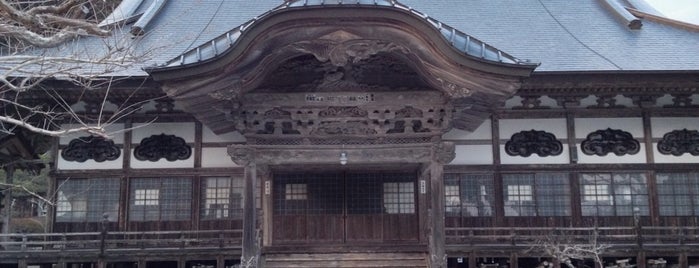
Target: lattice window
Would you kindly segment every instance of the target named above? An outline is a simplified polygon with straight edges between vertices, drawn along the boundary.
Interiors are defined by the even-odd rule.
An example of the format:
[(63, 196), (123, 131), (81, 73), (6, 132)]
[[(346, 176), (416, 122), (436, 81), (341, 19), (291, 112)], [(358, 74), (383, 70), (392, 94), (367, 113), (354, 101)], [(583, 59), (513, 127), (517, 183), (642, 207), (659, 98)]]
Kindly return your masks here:
[(532, 190), (534, 183), (534, 178), (533, 174), (509, 174), (507, 175), (503, 175), (503, 191), (505, 216), (536, 216), (536, 205), (534, 201)]
[(58, 182), (56, 212), (56, 222), (101, 222), (105, 213), (107, 214), (109, 222), (118, 220), (120, 186), (119, 179), (115, 178), (94, 178), (92, 179), (76, 179), (62, 180)]
[(584, 201), (611, 201), (611, 194), (609, 190), (609, 185), (605, 184), (601, 184), (597, 185), (583, 185), (583, 197)]
[(243, 177), (209, 177), (202, 180), (202, 202), (201, 215), (202, 219), (220, 219), (225, 218), (238, 219), (242, 219), (243, 209), (242, 203), (243, 189)]
[(494, 202), (493, 198), (494, 194), (493, 183), (493, 177), (489, 174), (485, 175), (467, 174), (445, 174), (445, 197), (446, 199), (445, 208), (447, 216), (463, 217), (492, 216), (494, 210), (493, 206)]
[(297, 184), (286, 184), (285, 189), (285, 199), (288, 200), (307, 200), (308, 198), (307, 184), (295, 183)]
[(557, 173), (537, 173), (535, 174), (507, 174), (503, 175), (504, 201), (505, 216), (570, 216), (570, 200), (569, 179), (567, 174)]
[(533, 201), (532, 192), (532, 186), (530, 185), (507, 185), (507, 199), (508, 201), (519, 202), (529, 202)]
[(695, 216), (699, 215), (699, 173), (657, 173), (656, 180), (658, 192), (659, 212), (660, 216)]
[(329, 173), (327, 174), (280, 174), (275, 176), (274, 189), (274, 205), (276, 214), (343, 214), (343, 195), (344, 191), (342, 183), (342, 175)]
[(640, 215), (643, 216), (649, 215), (649, 199), (645, 174), (641, 173), (596, 173), (592, 174), (582, 174), (580, 178), (581, 206), (583, 216), (633, 216), (635, 208), (638, 208)]
[(383, 196), (385, 213), (392, 214), (410, 214), (415, 213), (414, 182), (388, 182), (383, 184)]
[(159, 204), (159, 189), (137, 189), (136, 191), (135, 189), (134, 205), (153, 205), (155, 206)]
[(536, 186), (535, 197), (538, 216), (571, 216), (571, 196), (569, 182), (569, 175), (564, 173), (537, 173), (535, 176), (535, 188)]
[(346, 191), (347, 197), (346, 203), (348, 214), (380, 214), (384, 213), (383, 196), (383, 183), (387, 178), (391, 178), (393, 181), (402, 179), (403, 177), (399, 175), (370, 173), (352, 173), (346, 181), (347, 185)]
[(133, 178), (131, 181), (130, 194), (129, 221), (176, 221), (191, 220), (192, 187), (190, 178)]

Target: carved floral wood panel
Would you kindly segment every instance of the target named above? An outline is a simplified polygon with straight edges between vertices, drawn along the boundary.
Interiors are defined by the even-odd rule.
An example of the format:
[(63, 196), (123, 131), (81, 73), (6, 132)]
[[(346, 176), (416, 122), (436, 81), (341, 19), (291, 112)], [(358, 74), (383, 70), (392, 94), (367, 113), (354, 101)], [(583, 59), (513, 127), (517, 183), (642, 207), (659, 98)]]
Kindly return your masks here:
[(187, 144), (183, 138), (172, 135), (161, 134), (159, 135), (153, 135), (147, 138), (144, 138), (139, 145), (134, 148), (134, 157), (139, 160), (144, 161), (150, 161), (154, 162), (164, 158), (168, 161), (186, 160), (192, 155), (192, 148)]
[(557, 140), (554, 134), (543, 131), (533, 130), (523, 131), (513, 134), (510, 140), (505, 143), (505, 151), (508, 155), (515, 156), (529, 157), (533, 154), (543, 157), (561, 155), (563, 147), (561, 142)]
[(604, 130), (598, 130), (588, 134), (586, 139), (582, 142), (581, 147), (582, 152), (588, 155), (593, 155), (604, 156), (610, 153), (613, 153), (618, 156), (622, 156), (627, 154), (632, 155), (638, 153), (640, 150), (640, 143), (636, 140), (633, 137), (631, 133), (621, 130), (608, 128)]
[(658, 150), (661, 154), (679, 156), (688, 153), (695, 156), (699, 156), (699, 131), (693, 130), (681, 129), (683, 130), (675, 130), (665, 134), (662, 139), (657, 145)]
[(61, 157), (67, 161), (85, 162), (89, 159), (93, 159), (97, 162), (103, 162), (109, 160), (117, 160), (121, 154), (121, 149), (111, 140), (107, 140), (103, 138), (94, 136), (85, 136), (87, 137), (82, 137), (71, 140), (67, 147), (62, 150)]

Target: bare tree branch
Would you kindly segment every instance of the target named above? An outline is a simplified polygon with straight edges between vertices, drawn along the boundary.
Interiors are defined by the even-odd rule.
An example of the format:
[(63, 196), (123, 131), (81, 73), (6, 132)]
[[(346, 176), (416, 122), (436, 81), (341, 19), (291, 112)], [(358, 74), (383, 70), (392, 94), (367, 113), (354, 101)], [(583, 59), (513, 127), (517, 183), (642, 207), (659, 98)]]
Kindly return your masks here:
[(611, 246), (598, 242), (599, 233), (594, 231), (583, 238), (572, 232), (558, 231), (547, 235), (536, 241), (534, 245), (530, 247), (527, 251), (532, 252), (542, 253), (549, 257), (556, 259), (570, 268), (574, 268), (570, 260), (576, 259), (579, 260), (591, 260), (603, 267), (602, 254)]

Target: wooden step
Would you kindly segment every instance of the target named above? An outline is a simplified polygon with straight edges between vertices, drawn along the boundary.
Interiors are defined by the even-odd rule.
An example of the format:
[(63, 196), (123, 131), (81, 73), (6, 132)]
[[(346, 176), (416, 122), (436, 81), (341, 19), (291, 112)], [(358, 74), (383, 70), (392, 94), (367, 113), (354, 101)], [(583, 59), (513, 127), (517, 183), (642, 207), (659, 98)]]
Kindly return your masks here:
[(404, 268), (423, 268), (427, 267), (426, 257), (424, 253), (321, 253), (317, 254), (269, 254), (264, 256), (264, 267), (271, 268), (303, 268), (338, 267), (385, 268), (389, 267)]

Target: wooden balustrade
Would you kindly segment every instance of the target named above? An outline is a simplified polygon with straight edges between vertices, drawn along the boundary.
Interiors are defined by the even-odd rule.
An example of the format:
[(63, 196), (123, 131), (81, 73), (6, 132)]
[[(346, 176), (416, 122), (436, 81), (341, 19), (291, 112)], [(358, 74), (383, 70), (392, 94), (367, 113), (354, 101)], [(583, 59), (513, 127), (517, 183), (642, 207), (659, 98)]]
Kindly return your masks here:
[[(206, 231), (166, 231), (144, 232), (109, 232), (105, 234), (98, 232), (72, 233), (13, 234), (0, 234), (0, 255), (22, 252), (26, 253), (39, 252), (44, 253), (78, 251), (85, 254), (106, 254), (115, 253), (122, 254), (129, 251), (140, 252), (171, 250), (175, 249), (200, 250), (212, 249), (233, 250), (240, 249), (242, 241), (242, 230), (208, 230)], [(100, 252), (102, 248), (105, 252)]]
[(491, 248), (531, 248), (547, 241), (556, 241), (560, 243), (577, 243), (581, 244), (590, 243), (591, 239), (596, 239), (596, 243), (606, 245), (612, 248), (623, 248), (652, 249), (669, 248), (681, 246), (699, 248), (699, 227), (669, 227), (647, 226), (639, 227), (630, 226), (626, 227), (585, 227), (555, 228), (519, 227), (446, 227), (446, 243), (448, 247), (465, 249), (470, 248), (486, 249)]

